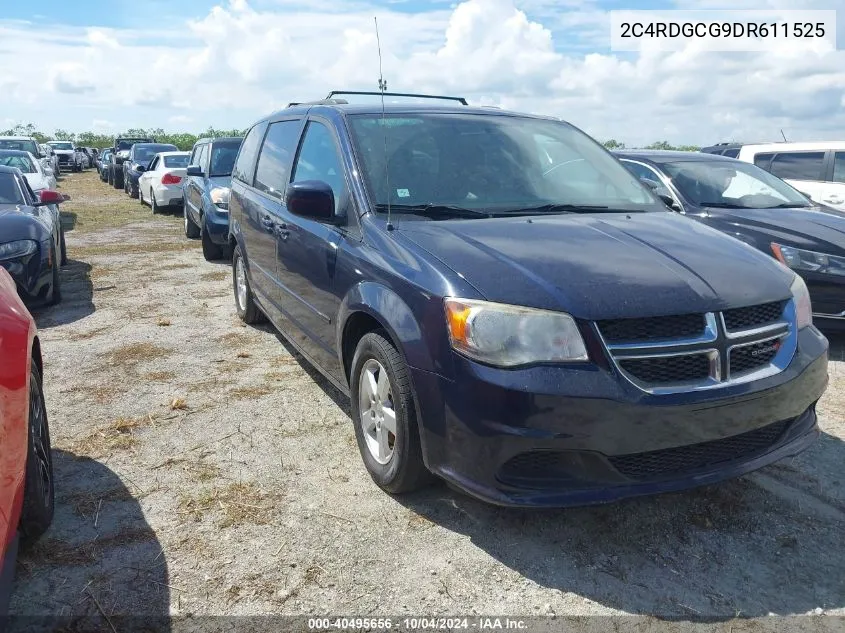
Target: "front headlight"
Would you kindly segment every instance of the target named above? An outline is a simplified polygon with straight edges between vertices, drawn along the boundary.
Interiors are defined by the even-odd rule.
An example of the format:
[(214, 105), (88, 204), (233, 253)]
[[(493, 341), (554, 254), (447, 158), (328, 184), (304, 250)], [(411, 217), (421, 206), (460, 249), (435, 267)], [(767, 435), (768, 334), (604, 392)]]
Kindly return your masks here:
[(796, 314), (797, 328), (801, 329), (812, 324), (812, 312), (811, 301), (808, 289), (802, 278), (797, 274), (791, 285), (790, 289), (793, 296), (796, 309)]
[(451, 345), (459, 353), (484, 363), (504, 367), (509, 367), (544, 362), (580, 362), (588, 360), (588, 355), (582, 338), (574, 319), (566, 313), (467, 299), (447, 298), (444, 303), (447, 323)]
[(24, 257), (35, 252), (38, 247), (38, 242), (31, 240), (18, 240), (13, 242), (0, 243), (0, 260), (14, 259)]
[(211, 190), (210, 195), (211, 201), (220, 209), (228, 210), (230, 191), (228, 188), (215, 188)]
[(794, 270), (800, 270), (845, 276), (845, 257), (829, 255), (821, 253), (778, 244), (773, 242), (771, 246), (772, 252), (779, 261)]

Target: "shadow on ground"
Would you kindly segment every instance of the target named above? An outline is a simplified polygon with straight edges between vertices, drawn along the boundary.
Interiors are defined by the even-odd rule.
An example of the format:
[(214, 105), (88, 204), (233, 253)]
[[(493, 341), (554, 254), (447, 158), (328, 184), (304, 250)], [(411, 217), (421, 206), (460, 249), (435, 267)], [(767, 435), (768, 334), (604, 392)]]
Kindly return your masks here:
[[(54, 453), (54, 467), (56, 475), (56, 511), (52, 526), (40, 540), (20, 553), (10, 608), (10, 631), (23, 630), (38, 624), (60, 625), (61, 630), (114, 630), (123, 626), (132, 630), (169, 631), (170, 595), (167, 562), (155, 533), (146, 521), (137, 497), (139, 491), (128, 489), (115, 472), (100, 462), (57, 449)], [(132, 616), (131, 628), (125, 616)]]
[[(94, 286), (90, 276), (92, 266), (86, 262), (70, 259), (67, 265), (61, 268), (61, 287), (63, 296), (61, 302), (53, 306), (33, 309), (32, 313), (39, 329), (46, 329), (60, 325), (68, 324), (82, 319), (93, 313), (96, 309), (93, 300)], [(101, 287), (96, 290), (105, 290), (109, 287)]]

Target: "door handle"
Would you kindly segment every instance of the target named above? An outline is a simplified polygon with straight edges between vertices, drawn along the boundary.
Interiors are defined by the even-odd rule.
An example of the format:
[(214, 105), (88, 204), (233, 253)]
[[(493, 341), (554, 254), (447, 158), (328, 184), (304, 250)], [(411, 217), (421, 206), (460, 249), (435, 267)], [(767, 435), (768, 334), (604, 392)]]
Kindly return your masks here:
[(284, 241), (288, 239), (290, 232), (286, 223), (282, 222), (276, 225), (276, 233), (279, 238)]
[(261, 219), (261, 224), (263, 228), (269, 232), (274, 233), (275, 225), (270, 216), (265, 215)]

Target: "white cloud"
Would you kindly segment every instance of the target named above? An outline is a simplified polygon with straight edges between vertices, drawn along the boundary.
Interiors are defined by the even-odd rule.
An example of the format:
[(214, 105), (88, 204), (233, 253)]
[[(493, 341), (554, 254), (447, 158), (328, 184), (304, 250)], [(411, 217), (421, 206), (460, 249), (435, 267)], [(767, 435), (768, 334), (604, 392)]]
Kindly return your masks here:
[[(385, 77), (391, 90), (459, 94), (474, 102), (560, 116), (599, 138), (612, 138), (634, 144), (664, 139), (675, 142), (708, 143), (726, 139), (779, 139), (781, 127), (791, 137), (808, 139), (837, 137), (845, 127), (845, 51), (799, 52), (786, 46), (778, 53), (708, 53), (691, 46), (679, 52), (609, 53), (609, 15), (596, 0), (464, 0), (452, 8), (441, 2), (420, 13), (348, 2), (277, 0), (258, 9), (247, 0), (231, 0), (184, 24), (172, 24), (165, 30), (48, 28), (1, 21), (4, 112), (17, 119), (28, 119), (45, 128), (84, 128), (91, 120), (91, 107), (119, 128), (175, 126), (208, 125), (243, 128), (262, 115), (291, 101), (319, 98), (332, 89), (375, 90), (379, 65), (372, 15), (378, 15)], [(736, 0), (733, 7), (820, 8), (821, 0)], [(676, 0), (679, 8), (709, 8), (717, 0)]]
[(94, 119), (91, 124), (92, 131), (97, 132), (107, 132), (115, 130), (117, 126), (112, 122), (107, 120), (101, 119)]

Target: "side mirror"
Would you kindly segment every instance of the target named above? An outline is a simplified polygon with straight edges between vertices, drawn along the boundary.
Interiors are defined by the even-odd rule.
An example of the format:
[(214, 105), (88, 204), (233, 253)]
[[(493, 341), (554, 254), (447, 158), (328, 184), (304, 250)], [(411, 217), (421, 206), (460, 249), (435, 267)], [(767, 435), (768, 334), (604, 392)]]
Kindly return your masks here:
[(203, 173), (201, 168), (197, 165), (191, 165), (187, 167), (186, 174), (189, 177), (203, 177)]
[(680, 208), (672, 196), (664, 193), (660, 193), (655, 191), (655, 194), (671, 209), (675, 211), (680, 211)]
[(137, 165), (136, 170), (136, 171), (140, 172), (144, 172), (146, 171), (146, 167), (142, 165)]
[(335, 203), (333, 191), (329, 185), (322, 181), (312, 180), (292, 183), (288, 186), (285, 197), (285, 202), (288, 209), (293, 214), (313, 219), (321, 222), (336, 223), (340, 220), (335, 214)]
[(65, 201), (65, 196), (57, 191), (44, 189), (40, 192), (39, 197), (39, 205), (59, 204)]

